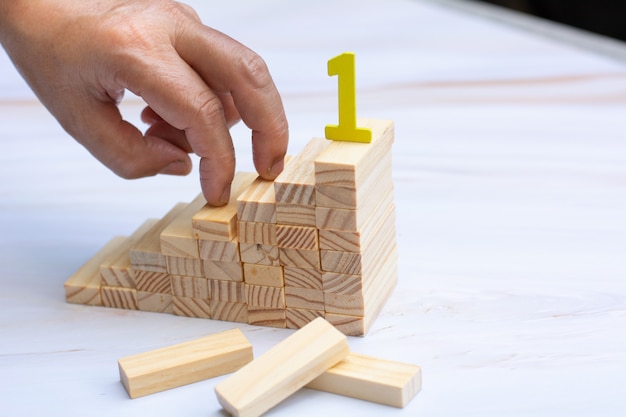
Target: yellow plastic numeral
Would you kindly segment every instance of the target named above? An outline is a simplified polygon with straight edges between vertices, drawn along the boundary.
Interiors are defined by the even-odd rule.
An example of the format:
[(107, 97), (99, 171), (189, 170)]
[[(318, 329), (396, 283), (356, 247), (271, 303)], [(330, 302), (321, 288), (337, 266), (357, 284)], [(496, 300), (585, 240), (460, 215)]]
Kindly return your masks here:
[(339, 119), (338, 125), (327, 125), (325, 128), (325, 137), (330, 140), (370, 143), (372, 139), (372, 134), (371, 129), (365, 128), (357, 128), (356, 123), (356, 90), (355, 67), (355, 54), (347, 52), (333, 58), (328, 61), (328, 76), (338, 75), (338, 97)]

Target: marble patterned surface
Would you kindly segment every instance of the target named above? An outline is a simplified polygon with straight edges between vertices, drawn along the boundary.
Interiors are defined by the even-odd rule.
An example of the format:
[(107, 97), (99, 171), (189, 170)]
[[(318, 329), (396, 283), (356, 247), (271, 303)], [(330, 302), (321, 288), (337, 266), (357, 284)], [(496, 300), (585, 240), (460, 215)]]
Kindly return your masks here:
[[(323, 135), (323, 126), (336, 120), (336, 79), (326, 77), (326, 60), (346, 49), (357, 53), (358, 112), (360, 116), (394, 119), (397, 139), (393, 149), (400, 258), (398, 287), (366, 338), (349, 338), (353, 351), (418, 364), (423, 368), (423, 391), (404, 409), (400, 410), (304, 389), (266, 415), (421, 416), (590, 416), (622, 416), (626, 411), (626, 336), (626, 67), (618, 61), (466, 12), (425, 1), (330, 1), (304, 2), (239, 0), (227, 3), (191, 1), (205, 23), (223, 31), (258, 51), (266, 60), (283, 95), (291, 127), (290, 153), (296, 154), (313, 136)], [(160, 217), (178, 201), (190, 201), (199, 191), (196, 175), (126, 181), (115, 177), (63, 132), (54, 119), (38, 104), (4, 55), (0, 56), (0, 283), (0, 416), (151, 415), (224, 416), (211, 389), (220, 378), (130, 401), (118, 380), (117, 358), (232, 328), (232, 323), (65, 304), (62, 283), (113, 235), (128, 234), (149, 217)], [(257, 356), (292, 332), (237, 324), (252, 342)], [(251, 170), (248, 130), (239, 125), (233, 129), (240, 170)], [(141, 101), (129, 96), (122, 106), (126, 118), (138, 123)]]

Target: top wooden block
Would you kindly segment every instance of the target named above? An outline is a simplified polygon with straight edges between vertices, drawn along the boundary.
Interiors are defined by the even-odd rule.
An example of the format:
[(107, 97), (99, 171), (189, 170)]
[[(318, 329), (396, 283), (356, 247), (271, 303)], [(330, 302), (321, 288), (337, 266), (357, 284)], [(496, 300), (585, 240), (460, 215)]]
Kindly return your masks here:
[(259, 177), (237, 198), (237, 215), (239, 221), (270, 223), (276, 223), (276, 203), (274, 193), (274, 185), (272, 181), (264, 180)]
[(389, 152), (394, 138), (394, 126), (392, 121), (373, 119), (358, 119), (358, 125), (372, 129), (372, 143), (363, 143), (332, 141), (328, 147), (316, 158), (314, 164), (316, 185), (327, 185), (350, 188), (357, 188), (375, 168), (383, 154)]
[(201, 193), (197, 197), (182, 210), (178, 214), (165, 228), (161, 233), (160, 237), (161, 245), (161, 252), (165, 255), (186, 257), (193, 258), (199, 258), (199, 252), (198, 243), (192, 228), (191, 218), (198, 210), (206, 204), (206, 201)]

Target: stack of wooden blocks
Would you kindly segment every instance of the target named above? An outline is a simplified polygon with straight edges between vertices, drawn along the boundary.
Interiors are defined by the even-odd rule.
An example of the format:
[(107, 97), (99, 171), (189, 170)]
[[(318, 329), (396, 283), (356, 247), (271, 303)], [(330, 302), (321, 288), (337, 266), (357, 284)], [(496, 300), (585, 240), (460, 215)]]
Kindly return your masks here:
[(65, 283), (67, 302), (167, 313), (277, 327), (299, 328), (321, 316), (348, 336), (365, 334), (389, 297), (397, 281), (397, 253), (391, 156), (393, 122), (364, 118), (359, 124), (373, 130), (370, 144), (312, 139), (297, 156), (288, 159), (284, 171), (274, 182), (262, 180), (252, 173), (237, 173), (233, 182), (230, 202), (224, 207), (209, 207), (201, 195), (188, 204), (179, 203), (160, 220), (148, 220), (129, 237), (115, 237)]

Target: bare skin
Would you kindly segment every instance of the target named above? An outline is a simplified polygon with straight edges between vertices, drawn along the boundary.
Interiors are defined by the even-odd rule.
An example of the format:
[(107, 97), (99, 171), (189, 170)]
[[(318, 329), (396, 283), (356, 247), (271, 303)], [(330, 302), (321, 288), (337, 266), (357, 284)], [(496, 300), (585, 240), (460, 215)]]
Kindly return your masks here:
[[(187, 175), (192, 168), (188, 152), (200, 155), (200, 182), (205, 197), (210, 204), (219, 206), (228, 202), (235, 166), (235, 154), (229, 128), (241, 119), (252, 131), (253, 156), (256, 169), (262, 178), (272, 180), (282, 171), (288, 140), (288, 126), (281, 100), (264, 61), (254, 52), (227, 36), (202, 24), (194, 11), (188, 6), (169, 0), (0, 0), (0, 41), (18, 69), (42, 102), (61, 124), (65, 130), (115, 173), (125, 178), (136, 178), (158, 174)], [(142, 113), (142, 120), (150, 125), (145, 134), (123, 119), (117, 107), (127, 89), (144, 99), (148, 105)]]

